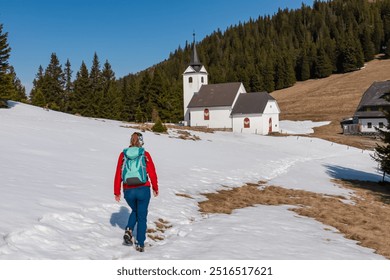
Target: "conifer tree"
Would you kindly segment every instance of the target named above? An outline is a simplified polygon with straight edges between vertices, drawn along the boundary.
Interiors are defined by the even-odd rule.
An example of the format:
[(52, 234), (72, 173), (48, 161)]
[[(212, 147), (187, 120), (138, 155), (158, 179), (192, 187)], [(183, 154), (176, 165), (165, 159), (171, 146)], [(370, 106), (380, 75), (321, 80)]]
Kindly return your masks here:
[(3, 24), (0, 24), (0, 79), (3, 75), (7, 74), (7, 72), (9, 64), (8, 60), (10, 56), (11, 49), (9, 46), (8, 41), (7, 43), (8, 32), (3, 33)]
[(150, 75), (148, 71), (145, 71), (142, 78), (140, 82), (140, 88), (139, 95), (137, 101), (139, 108), (137, 108), (138, 112), (137, 113), (138, 116), (142, 116), (139, 110), (141, 110), (143, 117), (141, 118), (145, 121), (146, 121), (151, 119), (151, 115), (153, 108), (152, 98), (151, 93), (151, 84), (152, 80)]
[(300, 56), (297, 63), (297, 71), (296, 69), (298, 79), (302, 81), (304, 81), (310, 79), (311, 75), (310, 72), (310, 63), (306, 48), (302, 48)]
[(89, 77), (90, 80), (91, 90), (89, 98), (90, 98), (89, 103), (89, 107), (91, 111), (91, 116), (95, 116), (96, 117), (100, 116), (100, 110), (102, 109), (103, 103), (103, 80), (102, 73), (100, 67), (100, 62), (97, 54), (95, 51)]
[(30, 96), (31, 102), (33, 105), (41, 107), (45, 107), (47, 103), (43, 94), (41, 88), (38, 88), (34, 90), (34, 95), (32, 96)]
[(368, 27), (368, 23), (367, 25), (366, 23), (362, 29), (362, 33), (360, 35), (360, 40), (362, 45), (364, 56), (365, 61), (369, 61), (373, 59), (375, 54), (375, 49), (374, 44), (372, 41), (372, 35), (371, 28)]
[(78, 114), (85, 116), (92, 116), (93, 114), (90, 103), (91, 101), (91, 82), (90, 82), (88, 70), (83, 60), (80, 69), (76, 74), (76, 79), (74, 82), (74, 93), (71, 98), (71, 104), (72, 112)]
[(11, 98), (12, 100), (17, 101), (23, 101), (23, 102), (27, 101), (27, 97), (26, 95), (25, 88), (22, 84), (18, 77), (17, 77), (13, 66), (10, 66), (9, 69), (9, 76), (11, 77), (13, 88), (14, 86), (14, 91), (13, 89), (14, 94)]
[[(36, 106), (44, 106), (47, 104), (43, 104), (41, 103), (44, 98), (42, 91), (42, 87), (44, 72), (43, 67), (40, 65), (38, 69), (38, 71), (33, 81), (33, 87), (30, 93), (30, 95), (29, 97), (32, 104)], [(36, 100), (35, 95), (36, 95), (38, 90), (40, 91), (40, 96)], [(34, 101), (39, 100), (39, 104)]]
[(9, 74), (9, 64), (8, 60), (10, 56), (11, 49), (7, 41), (8, 34), (7, 32), (3, 33), (3, 24), (0, 24), (0, 99), (10, 99), (15, 95), (15, 91), (14, 87), (12, 83), (12, 78)]
[(137, 85), (137, 81), (134, 77), (134, 75), (131, 75), (131, 77), (125, 78), (121, 80), (121, 94), (123, 106), (121, 117), (122, 120), (129, 121), (135, 121), (136, 119), (136, 107)]
[(315, 74), (314, 72), (315, 78), (324, 78), (330, 76), (332, 73), (332, 64), (330, 60), (323, 47), (321, 47), (323, 46), (319, 47), (316, 62), (314, 67), (315, 69)]
[(121, 95), (119, 90), (115, 79), (115, 75), (109, 62), (107, 59), (102, 70), (103, 90), (103, 101), (101, 107), (101, 113), (98, 115), (101, 117), (119, 120), (121, 117), (123, 108)]
[(54, 110), (63, 110), (64, 106), (65, 99), (64, 92), (64, 86), (65, 82), (63, 70), (56, 53), (52, 53), (51, 56), (50, 62), (45, 71), (43, 81), (42, 88), (42, 92), (44, 95), (49, 107)]
[(70, 103), (70, 99), (73, 93), (73, 88), (72, 75), (73, 71), (71, 69), (71, 64), (69, 60), (68, 58), (65, 64), (64, 77), (65, 82), (64, 95), (64, 111), (67, 112), (71, 112)]

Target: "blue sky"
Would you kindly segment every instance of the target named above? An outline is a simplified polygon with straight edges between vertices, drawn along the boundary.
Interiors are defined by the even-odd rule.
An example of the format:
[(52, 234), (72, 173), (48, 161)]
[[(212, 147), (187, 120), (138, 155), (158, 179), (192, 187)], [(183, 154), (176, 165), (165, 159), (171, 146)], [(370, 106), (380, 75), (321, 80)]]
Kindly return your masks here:
[(274, 14), (279, 7), (295, 9), (300, 7), (302, 3), (312, 5), (313, 1), (297, 0), (274, 0), (270, 1), (254, 0), (162, 0), (158, 1), (144, 0), (70, 0), (64, 1), (48, 0), (0, 0), (0, 21), (3, 25), (3, 32), (8, 32), (8, 42), (12, 50), (9, 62), (14, 66), (18, 77), (26, 88), (28, 94), (31, 89), (33, 80), (40, 64), (45, 69), (49, 62), (51, 53), (56, 53), (63, 66), (68, 58), (71, 62), (74, 78), (83, 60), (90, 69), (93, 56), (96, 51), (102, 66), (107, 58), (118, 78), (140, 71), (169, 57), (169, 54), (180, 46), (184, 46), (186, 41), (192, 42), (192, 32), (196, 32), (196, 41), (200, 41), (218, 28), (223, 31), (230, 26), (256, 18), (261, 15)]

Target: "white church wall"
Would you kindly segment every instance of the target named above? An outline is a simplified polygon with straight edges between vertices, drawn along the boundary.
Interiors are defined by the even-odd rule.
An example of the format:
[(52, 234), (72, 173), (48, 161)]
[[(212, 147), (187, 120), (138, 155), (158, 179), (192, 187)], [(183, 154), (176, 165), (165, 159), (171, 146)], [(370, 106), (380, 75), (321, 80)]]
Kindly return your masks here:
[[(191, 108), (190, 126), (202, 126), (210, 128), (223, 128), (232, 129), (232, 120), (230, 116), (231, 112), (231, 107), (219, 107), (207, 108), (202, 107), (202, 108)], [(204, 115), (204, 110), (209, 108), (209, 120), (205, 120)]]
[[(263, 117), (263, 133), (264, 135), (269, 134), (270, 126), (271, 124), (271, 132), (278, 132), (280, 131), (279, 122), (279, 115), (278, 113), (275, 113), (271, 114), (264, 114)], [(270, 124), (270, 120), (271, 118), (271, 122)]]
[[(263, 118), (261, 114), (250, 114), (246, 115), (234, 115), (233, 118), (233, 132), (241, 133), (260, 134), (264, 134), (263, 131)], [(249, 128), (245, 128), (244, 123), (244, 122), (247, 117), (249, 120)]]
[(264, 121), (263, 126), (268, 128), (267, 129), (267, 134), (269, 131), (269, 119), (273, 120), (271, 122), (272, 126), (271, 128), (271, 132), (280, 132), (279, 120), (279, 116), (280, 110), (278, 105), (276, 101), (274, 100), (269, 100), (264, 111), (264, 116), (265, 116), (263, 120)]

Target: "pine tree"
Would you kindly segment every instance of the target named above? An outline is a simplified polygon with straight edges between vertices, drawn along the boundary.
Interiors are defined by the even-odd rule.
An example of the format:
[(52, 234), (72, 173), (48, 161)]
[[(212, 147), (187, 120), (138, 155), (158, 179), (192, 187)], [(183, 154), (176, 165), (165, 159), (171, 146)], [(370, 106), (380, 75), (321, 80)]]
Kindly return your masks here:
[(97, 54), (95, 51), (89, 77), (90, 81), (91, 89), (91, 93), (89, 103), (89, 107), (91, 111), (91, 116), (98, 117), (100, 117), (100, 113), (102, 109), (103, 103), (103, 80), (102, 73), (100, 67), (100, 62)]
[(45, 107), (47, 103), (41, 89), (39, 88), (35, 90), (34, 91), (34, 95), (32, 97), (30, 96), (31, 101), (33, 105), (41, 107)]
[(80, 69), (76, 74), (76, 79), (74, 82), (74, 93), (70, 100), (72, 112), (76, 114), (80, 114), (84, 116), (92, 116), (93, 113), (90, 105), (91, 93), (91, 82), (90, 82), (88, 70), (83, 60)]
[(324, 78), (330, 76), (332, 73), (332, 65), (330, 60), (323, 47), (318, 48), (318, 52), (316, 61), (315, 66), (314, 65), (315, 70), (314, 72), (315, 78)]
[(99, 114), (101, 117), (119, 120), (121, 118), (123, 107), (121, 94), (119, 90), (115, 79), (115, 75), (109, 62), (107, 59), (102, 70), (103, 90), (103, 101), (101, 107), (101, 113)]
[[(38, 71), (33, 81), (33, 87), (30, 93), (30, 94), (29, 98), (32, 104), (36, 106), (45, 106), (45, 104), (44, 104), (38, 103), (40, 104), (35, 103), (35, 100), (39, 100), (41, 103), (41, 100), (44, 100), (42, 90), (43, 77), (44, 75), (43, 67), (40, 65), (38, 69)], [(36, 95), (38, 90), (40, 91), (40, 95), (42, 95), (43, 96), (36, 99), (35, 96)]]
[(7, 41), (8, 34), (7, 32), (3, 33), (3, 24), (0, 24), (0, 99), (10, 99), (15, 95), (15, 91), (14, 87), (12, 83), (12, 78), (9, 74), (9, 64), (8, 59), (10, 58), (10, 54), (11, 50)]
[[(151, 114), (153, 109), (153, 105), (151, 95), (151, 84), (152, 80), (150, 75), (148, 71), (145, 71), (142, 78), (140, 82), (140, 88), (139, 95), (137, 101), (137, 102), (140, 107), (139, 107), (142, 112), (143, 118), (142, 116), (143, 121), (146, 121), (151, 119)], [(138, 117), (142, 115), (138, 111), (139, 109), (137, 108), (137, 113)]]
[(300, 56), (297, 62), (297, 69), (296, 67), (297, 78), (302, 81), (304, 81), (310, 79), (311, 75), (310, 67), (310, 63), (306, 48), (302, 48)]
[(63, 70), (56, 53), (52, 53), (51, 56), (50, 62), (46, 69), (44, 74), (42, 88), (42, 92), (44, 95), (49, 107), (54, 110), (63, 110), (64, 106), (65, 99), (64, 92), (64, 87), (65, 83)]
[(3, 33), (3, 24), (0, 24), (0, 79), (3, 75), (7, 74), (7, 72), (9, 64), (8, 60), (10, 56), (11, 49), (8, 44), (7, 40), (8, 34), (8, 32)]
[(136, 119), (135, 115), (136, 109), (136, 105), (137, 85), (137, 81), (134, 77), (134, 75), (131, 75), (130, 77), (122, 79), (121, 82), (121, 95), (123, 106), (121, 117), (122, 120), (127, 121), (135, 121)]
[(71, 112), (70, 104), (70, 100), (73, 93), (73, 88), (72, 75), (73, 71), (71, 69), (71, 64), (68, 58), (65, 64), (64, 77), (65, 82), (64, 95), (64, 108), (63, 108), (65, 112)]
[(19, 78), (17, 77), (13, 66), (10, 66), (9, 69), (9, 74), (12, 80), (12, 85), (13, 83), (14, 91), (13, 89), (14, 94), (11, 99), (15, 101), (19, 101), (26, 102), (27, 100), (27, 98), (25, 88), (22, 84)]
[(372, 41), (372, 35), (371, 28), (370, 28), (366, 25), (364, 25), (363, 29), (362, 27), (362, 32), (360, 35), (360, 40), (362, 45), (364, 56), (365, 61), (369, 61), (373, 59), (374, 59), (375, 51), (375, 47), (373, 42)]

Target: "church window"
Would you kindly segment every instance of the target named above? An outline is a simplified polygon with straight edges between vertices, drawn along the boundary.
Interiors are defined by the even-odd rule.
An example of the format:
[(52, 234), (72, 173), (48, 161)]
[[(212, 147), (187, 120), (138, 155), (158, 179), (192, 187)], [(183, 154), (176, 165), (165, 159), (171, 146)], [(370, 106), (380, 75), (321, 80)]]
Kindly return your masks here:
[(209, 111), (210, 110), (206, 108), (205, 110), (204, 108), (204, 120), (209, 120), (210, 116)]
[(250, 119), (246, 117), (244, 120), (244, 128), (250, 128)]
[(193, 78), (191, 77), (189, 77), (189, 83), (192, 83), (193, 82)]
[(201, 83), (204, 83), (204, 77), (201, 77)]

